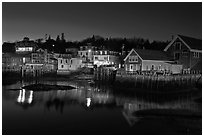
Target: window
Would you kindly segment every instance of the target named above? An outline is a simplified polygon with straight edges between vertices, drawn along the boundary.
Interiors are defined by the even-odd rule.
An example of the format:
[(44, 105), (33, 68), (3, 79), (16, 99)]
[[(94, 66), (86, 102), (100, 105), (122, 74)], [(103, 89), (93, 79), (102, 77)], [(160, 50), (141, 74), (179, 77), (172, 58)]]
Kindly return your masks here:
[(95, 57), (95, 60), (98, 60), (98, 57)]
[(63, 63), (62, 59), (61, 61), (61, 65)]
[(181, 42), (176, 42), (175, 45), (175, 50), (181, 50)]
[(199, 52), (193, 52), (193, 57), (198, 58), (199, 58)]
[(154, 65), (152, 65), (151, 70), (154, 70)]
[(129, 58), (129, 62), (138, 62), (138, 56), (130, 56)]
[(80, 54), (82, 55), (82, 51)]
[(104, 57), (104, 60), (107, 60), (107, 57)]
[(72, 65), (72, 61), (71, 59), (71, 63)]
[(86, 52), (86, 56), (88, 56), (88, 52)]
[(62, 68), (65, 66), (61, 65), (61, 69)]
[(65, 61), (67, 64), (67, 59)]

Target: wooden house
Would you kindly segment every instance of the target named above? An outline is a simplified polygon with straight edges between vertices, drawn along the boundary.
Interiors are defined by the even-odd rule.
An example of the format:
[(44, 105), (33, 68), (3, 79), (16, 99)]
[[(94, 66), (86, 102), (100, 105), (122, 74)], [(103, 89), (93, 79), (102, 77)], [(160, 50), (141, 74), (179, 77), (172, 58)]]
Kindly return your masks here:
[(171, 60), (172, 59), (168, 56), (167, 56), (166, 52), (162, 51), (153, 50), (137, 49), (132, 49), (129, 53), (125, 58), (124, 61), (125, 67), (125, 71), (131, 72), (140, 71), (166, 71), (172, 73), (181, 73), (182, 69), (182, 65), (175, 64), (175, 62)]
[(202, 60), (202, 40), (190, 37), (180, 35), (176, 35), (172, 40), (166, 47), (164, 50), (166, 53), (178, 63), (183, 65), (183, 69), (186, 70), (195, 70), (193, 69), (200, 70), (201, 72), (202, 68), (202, 64), (201, 66)]

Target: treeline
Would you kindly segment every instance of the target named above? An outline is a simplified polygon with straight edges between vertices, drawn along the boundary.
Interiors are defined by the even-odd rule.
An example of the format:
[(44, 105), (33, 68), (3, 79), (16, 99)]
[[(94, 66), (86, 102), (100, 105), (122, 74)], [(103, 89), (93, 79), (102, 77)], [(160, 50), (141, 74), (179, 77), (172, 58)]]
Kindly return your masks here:
[[(68, 48), (74, 48), (72, 47), (78, 48), (81, 46), (87, 45), (87, 43), (88, 43), (101, 49), (106, 49), (121, 52), (122, 48), (123, 48), (124, 51), (129, 51), (133, 48), (142, 49), (161, 50), (162, 50), (166, 47), (169, 42), (170, 41), (157, 41), (149, 42), (149, 40), (148, 39), (138, 38), (134, 37), (136, 38), (104, 38), (100, 36), (94, 35), (81, 41), (65, 41), (64, 37), (61, 37), (60, 39), (59, 34), (56, 39), (57, 40), (52, 39), (49, 35), (49, 38), (44, 42), (42, 42), (42, 39), (37, 39), (35, 42), (38, 44), (39, 48), (46, 49), (56, 52), (65, 52), (65, 49)], [(4, 42), (2, 46), (2, 51), (5, 52), (15, 52), (15, 43), (12, 43)]]

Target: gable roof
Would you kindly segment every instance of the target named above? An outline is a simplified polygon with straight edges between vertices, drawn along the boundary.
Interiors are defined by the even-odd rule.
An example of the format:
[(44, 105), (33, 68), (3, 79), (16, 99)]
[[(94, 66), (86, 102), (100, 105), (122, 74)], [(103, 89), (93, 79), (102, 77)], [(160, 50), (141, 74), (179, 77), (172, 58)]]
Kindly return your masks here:
[(133, 48), (124, 59), (125, 62), (126, 60), (132, 53), (133, 52), (134, 52), (138, 55), (141, 60), (143, 59), (136, 53), (136, 52), (134, 48)]
[(202, 50), (202, 41), (203, 40), (194, 38), (181, 35), (177, 35), (187, 44), (188, 44), (188, 46), (192, 49), (198, 50)]
[(140, 57), (144, 60), (151, 60), (166, 61), (170, 61), (171, 59), (171, 58), (167, 56), (166, 52), (157, 50), (151, 50), (141, 49), (137, 49), (135, 50)]
[(167, 56), (166, 52), (157, 50), (153, 50), (139, 49), (132, 49), (129, 53), (124, 60), (124, 61), (130, 56), (133, 51), (143, 60), (149, 60), (164, 61), (171, 61), (171, 58), (168, 56)]
[(170, 46), (177, 40), (175, 39), (179, 39), (190, 49), (188, 50), (194, 51), (192, 50), (197, 50), (201, 51), (202, 49), (202, 41), (203, 40), (194, 38), (181, 35), (176, 35), (172, 41), (168, 44), (164, 50), (165, 51), (167, 51)]

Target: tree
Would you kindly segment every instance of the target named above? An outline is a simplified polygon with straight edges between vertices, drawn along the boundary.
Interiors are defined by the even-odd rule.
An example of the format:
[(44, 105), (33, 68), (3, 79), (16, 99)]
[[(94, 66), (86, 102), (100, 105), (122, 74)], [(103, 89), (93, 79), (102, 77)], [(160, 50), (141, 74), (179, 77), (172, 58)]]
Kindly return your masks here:
[(60, 42), (60, 38), (58, 34), (57, 36), (56, 41), (58, 44)]

